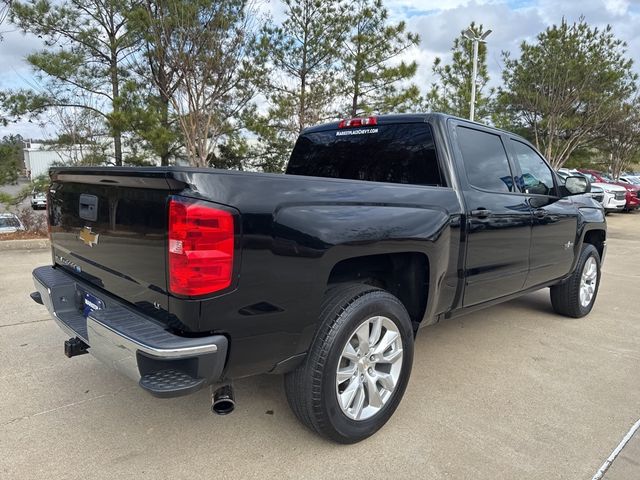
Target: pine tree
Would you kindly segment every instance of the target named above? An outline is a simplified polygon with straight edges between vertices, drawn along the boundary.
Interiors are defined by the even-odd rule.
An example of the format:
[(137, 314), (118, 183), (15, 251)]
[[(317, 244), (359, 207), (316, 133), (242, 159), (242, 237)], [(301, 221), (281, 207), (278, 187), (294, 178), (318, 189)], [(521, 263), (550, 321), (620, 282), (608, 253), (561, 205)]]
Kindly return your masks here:
[(552, 25), (538, 35), (534, 42), (522, 42), (520, 56), (516, 60), (506, 53), (504, 57), (505, 68), (503, 72), (504, 86), (500, 91), (499, 97), (501, 109), (513, 125), (524, 129), (538, 148), (552, 164), (554, 168), (562, 167), (574, 152), (593, 143), (607, 125), (620, 111), (620, 106), (637, 88), (636, 82), (638, 77), (632, 70), (633, 61), (626, 56), (626, 44), (615, 37), (610, 26), (601, 29), (588, 25), (583, 19), (571, 24), (564, 20), (558, 25)]
[(281, 171), (284, 164), (299, 133), (306, 127), (332, 118), (336, 109), (335, 101), (338, 90), (339, 57), (338, 48), (343, 44), (348, 27), (348, 19), (340, 0), (284, 0), (285, 19), (280, 26), (270, 25), (264, 28), (261, 46), (262, 56), (268, 59), (270, 70), (262, 84), (262, 92), (267, 102), (267, 111), (260, 116), (256, 109), (245, 117), (245, 125), (258, 136), (261, 146), (258, 152), (260, 168), (270, 171)]
[(419, 91), (416, 85), (402, 85), (416, 74), (417, 62), (393, 62), (409, 49), (418, 45), (420, 40), (418, 35), (407, 31), (405, 22), (389, 24), (388, 13), (381, 0), (357, 0), (349, 6), (352, 13), (349, 18), (352, 28), (347, 42), (341, 47), (342, 55), (342, 71), (344, 75), (347, 95), (343, 113), (353, 117), (363, 114), (397, 112), (405, 111), (415, 106), (419, 101)]
[(35, 117), (53, 107), (81, 108), (91, 111), (103, 119), (113, 140), (115, 165), (122, 165), (122, 133), (125, 113), (121, 107), (121, 88), (128, 75), (126, 61), (137, 49), (138, 39), (128, 31), (124, 13), (128, 8), (127, 0), (68, 0), (52, 3), (46, 0), (30, 0), (25, 2), (13, 2), (11, 6), (11, 20), (22, 30), (43, 38), (46, 49), (29, 55), (27, 59), (45, 88), (36, 91), (26, 89), (4, 93), (5, 106), (14, 117), (25, 115)]

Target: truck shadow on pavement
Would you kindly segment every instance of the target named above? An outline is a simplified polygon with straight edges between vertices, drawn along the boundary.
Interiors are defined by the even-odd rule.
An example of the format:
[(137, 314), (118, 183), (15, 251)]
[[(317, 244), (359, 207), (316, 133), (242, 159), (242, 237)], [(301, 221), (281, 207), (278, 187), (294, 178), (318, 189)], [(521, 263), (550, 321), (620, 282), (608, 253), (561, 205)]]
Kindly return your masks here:
[[(127, 418), (131, 416), (130, 407), (135, 404), (137, 421), (154, 430), (167, 428), (166, 418), (179, 418), (183, 429), (198, 428), (210, 429), (217, 435), (224, 431), (231, 436), (240, 429), (250, 429), (256, 440), (286, 433), (313, 443), (327, 443), (302, 426), (290, 410), (284, 393), (283, 378), (279, 375), (262, 375), (234, 381), (236, 408), (232, 415), (218, 416), (211, 413), (210, 389), (206, 388), (192, 395), (171, 399), (156, 399), (134, 386), (126, 388), (128, 380), (92, 359), (96, 368), (102, 370), (94, 375), (115, 376), (109, 383), (121, 383), (124, 388), (110, 403), (112, 408), (110, 422), (122, 423), (122, 428), (129, 428)], [(562, 320), (566, 320), (553, 314), (547, 294), (536, 293), (507, 303), (424, 328), (419, 333), (416, 339), (416, 354), (414, 362), (414, 374), (409, 386), (410, 391), (414, 382), (422, 382), (427, 380), (421, 372), (427, 367), (431, 369), (445, 368), (455, 353), (442, 350), (442, 346), (463, 345), (468, 342), (477, 342), (477, 334), (487, 337), (494, 328), (501, 329), (503, 322), (515, 322), (527, 325), (531, 323), (530, 317), (551, 317)], [(428, 405), (412, 405), (406, 410), (425, 409)], [(412, 403), (412, 398), (405, 398), (403, 403)], [(460, 333), (467, 329), (469, 333)], [(484, 348), (481, 344), (475, 348)]]

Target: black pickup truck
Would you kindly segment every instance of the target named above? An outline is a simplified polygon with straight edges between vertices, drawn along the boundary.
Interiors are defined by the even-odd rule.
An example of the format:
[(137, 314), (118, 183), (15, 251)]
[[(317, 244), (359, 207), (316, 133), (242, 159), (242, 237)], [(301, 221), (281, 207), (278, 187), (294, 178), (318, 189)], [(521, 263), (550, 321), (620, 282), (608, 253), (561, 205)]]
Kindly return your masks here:
[(176, 167), (156, 168), (52, 168), (48, 207), (53, 266), (35, 268), (33, 300), (43, 303), (68, 337), (64, 352), (70, 357), (88, 352), (132, 378), (158, 398), (184, 395), (212, 385), (214, 412), (229, 413), (234, 405), (231, 380), (255, 374), (284, 374), (286, 395), (294, 414), (309, 428), (337, 442), (352, 443), (368, 437), (385, 424), (399, 404), (410, 377), (415, 336), (419, 328), (550, 286), (552, 307), (560, 314), (579, 318), (589, 313), (595, 302), (606, 245), (606, 226), (603, 209), (586, 194), (590, 188), (583, 176), (560, 179), (528, 141), (509, 133), (439, 113), (358, 118), (308, 128), (299, 137), (284, 175)]

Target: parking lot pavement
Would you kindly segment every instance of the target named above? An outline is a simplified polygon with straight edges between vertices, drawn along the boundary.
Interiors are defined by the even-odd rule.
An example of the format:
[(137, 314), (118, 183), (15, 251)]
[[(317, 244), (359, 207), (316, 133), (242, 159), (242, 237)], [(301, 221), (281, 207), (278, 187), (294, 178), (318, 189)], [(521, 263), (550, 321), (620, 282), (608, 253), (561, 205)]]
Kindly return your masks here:
[(210, 415), (208, 391), (177, 399), (158, 400), (87, 355), (67, 360), (62, 353), (63, 334), (49, 318), (43, 308), (30, 301), (32, 267), (51, 261), (49, 251), (0, 253), (0, 479), (105, 478), (296, 478), (546, 479), (590, 479), (640, 415), (640, 322), (638, 286), (640, 279), (640, 215), (611, 215), (609, 246), (599, 298), (593, 312), (585, 319), (567, 319), (552, 314), (547, 289), (505, 304), (421, 330), (418, 336), (412, 376), (405, 398), (387, 426), (370, 439), (352, 446), (338, 446), (320, 439), (296, 422), (286, 403), (280, 377), (268, 375), (236, 381), (237, 410), (230, 416), (221, 417)]
[(620, 452), (616, 456), (608, 470), (606, 470), (604, 480), (627, 480), (640, 478), (640, 431), (636, 430)]

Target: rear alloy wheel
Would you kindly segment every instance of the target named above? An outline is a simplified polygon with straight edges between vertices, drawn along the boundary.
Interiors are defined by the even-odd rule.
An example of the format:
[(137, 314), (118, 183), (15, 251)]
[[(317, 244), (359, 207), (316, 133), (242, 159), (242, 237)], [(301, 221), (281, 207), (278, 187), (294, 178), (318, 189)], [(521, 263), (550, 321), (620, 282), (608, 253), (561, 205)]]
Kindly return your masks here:
[(327, 292), (321, 310), (318, 331), (303, 364), (285, 376), (285, 388), (289, 404), (300, 421), (317, 433), (338, 443), (355, 443), (372, 435), (387, 422), (399, 404), (408, 383), (413, 359), (413, 328), (408, 314), (402, 303), (390, 293), (375, 287), (359, 284), (335, 286)]
[(399, 380), (402, 369), (403, 352), (401, 335), (398, 328), (389, 318), (382, 316), (374, 316), (363, 321), (355, 330), (343, 349), (336, 374), (336, 394), (343, 413), (353, 420), (365, 420), (374, 416), (381, 410), (391, 397)]
[(575, 318), (579, 318), (588, 314), (592, 309), (596, 299), (600, 281), (600, 257), (596, 248), (590, 244), (584, 244), (576, 268), (571, 276), (561, 284), (551, 287), (550, 292), (552, 304), (555, 311), (559, 314)]

